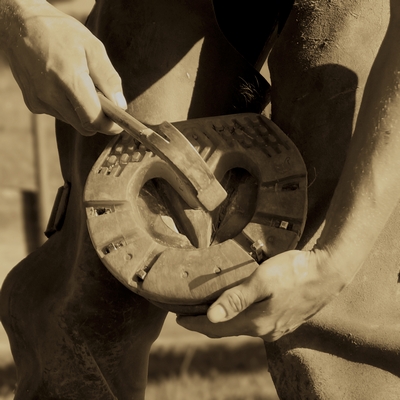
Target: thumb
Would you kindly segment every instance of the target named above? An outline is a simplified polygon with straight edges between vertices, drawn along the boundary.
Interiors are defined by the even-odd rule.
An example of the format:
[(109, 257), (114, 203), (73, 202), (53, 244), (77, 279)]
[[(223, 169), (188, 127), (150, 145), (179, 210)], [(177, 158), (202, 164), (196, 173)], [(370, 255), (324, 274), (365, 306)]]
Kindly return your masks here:
[(207, 317), (211, 322), (215, 323), (227, 321), (233, 318), (243, 311), (255, 302), (261, 300), (264, 296), (260, 293), (259, 286), (260, 286), (252, 276), (241, 284), (226, 291), (211, 305), (207, 312)]
[(114, 102), (118, 106), (123, 109), (127, 110), (127, 102), (123, 94), (122, 84), (120, 76), (114, 68), (109, 58), (103, 45), (101, 43), (101, 51), (97, 52), (95, 55), (88, 52), (88, 66), (90, 75), (95, 85), (106, 97)]

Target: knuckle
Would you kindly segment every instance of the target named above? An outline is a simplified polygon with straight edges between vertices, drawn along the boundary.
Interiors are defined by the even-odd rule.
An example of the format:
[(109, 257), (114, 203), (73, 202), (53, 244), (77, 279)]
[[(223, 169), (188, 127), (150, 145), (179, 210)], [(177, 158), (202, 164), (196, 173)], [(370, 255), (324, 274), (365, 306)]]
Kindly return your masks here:
[(98, 53), (102, 53), (106, 51), (105, 47), (102, 41), (100, 40), (95, 36), (91, 34), (90, 34), (86, 36), (85, 44), (85, 48), (87, 52), (94, 54)]
[(120, 76), (114, 71), (110, 74), (107, 79), (107, 84), (114, 87), (118, 87), (122, 86), (122, 80)]
[(122, 80), (113, 66), (111, 60), (110, 60), (105, 47), (101, 40), (96, 42), (97, 49), (95, 49), (95, 55), (91, 61), (97, 67), (101, 67), (106, 75), (103, 80), (109, 84), (121, 84)]
[(254, 329), (254, 336), (260, 337), (266, 334), (267, 329), (263, 326), (257, 325)]
[(89, 134), (93, 134), (97, 132), (100, 128), (95, 122), (87, 121), (85, 121), (81, 123), (83, 130), (87, 132)]
[(90, 49), (88, 49), (88, 52), (90, 56), (91, 60), (90, 60), (93, 65), (100, 66), (104, 64), (104, 60), (108, 60), (108, 57), (106, 49), (104, 45), (101, 41), (96, 38), (93, 39), (95, 39), (90, 45)]
[(274, 332), (269, 335), (269, 342), (274, 342), (281, 338), (283, 335), (282, 333), (278, 332)]
[(276, 337), (272, 335), (268, 334), (269, 335), (264, 335), (262, 338), (264, 342), (271, 343), (279, 339), (279, 337)]
[(233, 292), (228, 294), (228, 299), (227, 299), (231, 308), (234, 312), (239, 313), (245, 309), (246, 307), (245, 303), (246, 305), (245, 299), (243, 293), (239, 291), (238, 291)]
[(100, 40), (95, 37), (93, 37), (95, 43), (97, 47), (98, 52), (99, 51), (106, 52), (106, 49), (104, 43)]
[(98, 132), (83, 130), (84, 129), (80, 129), (79, 131), (83, 137), (84, 136), (87, 137), (93, 136)]

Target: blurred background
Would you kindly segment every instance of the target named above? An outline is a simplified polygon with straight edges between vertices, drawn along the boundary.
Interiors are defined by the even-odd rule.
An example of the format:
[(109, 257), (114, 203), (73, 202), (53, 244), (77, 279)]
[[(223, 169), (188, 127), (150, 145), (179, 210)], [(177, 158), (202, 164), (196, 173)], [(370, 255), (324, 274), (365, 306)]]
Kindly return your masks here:
[[(54, 132), (54, 119), (44, 115), (36, 116), (31, 114), (24, 104), (21, 92), (13, 78), (6, 61), (0, 52), (0, 226), (0, 286), (11, 268), (28, 254), (43, 243), (45, 239), (43, 233), (53, 202), (57, 188), (63, 184), (60, 172)], [(278, 399), (266, 366), (264, 348), (261, 340), (243, 337), (223, 339), (211, 339), (196, 333), (186, 331), (175, 323), (175, 316), (170, 313), (160, 337), (151, 351), (147, 400), (159, 399), (168, 400), (192, 399), (197, 400), (273, 400)], [(0, 400), (12, 400), (16, 379), (16, 373), (6, 333), (0, 324)], [(53, 5), (83, 22), (94, 4), (94, 0), (61, 0), (52, 2)]]

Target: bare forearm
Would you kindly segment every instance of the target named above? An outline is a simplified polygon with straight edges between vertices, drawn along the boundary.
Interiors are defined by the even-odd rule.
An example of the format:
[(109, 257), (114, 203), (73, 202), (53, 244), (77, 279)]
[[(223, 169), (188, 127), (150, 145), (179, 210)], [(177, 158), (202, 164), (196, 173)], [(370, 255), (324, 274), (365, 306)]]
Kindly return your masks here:
[(400, 198), (399, 172), (400, 166), (400, 46), (398, 39), (400, 32), (399, 25), (392, 21), (367, 81), (354, 135), (349, 150), (345, 166), (330, 206), (323, 232), (316, 248), (327, 251), (332, 262), (331, 266), (338, 270), (347, 282), (350, 281), (368, 254), (394, 209)]
[(98, 132), (109, 134), (119, 133), (121, 129), (103, 114), (96, 90), (96, 86), (117, 105), (126, 109), (126, 101), (122, 92), (121, 80), (111, 63), (103, 45), (92, 33), (77, 20), (63, 13), (44, 0), (0, 0), (0, 45), (7, 56), (11, 70), (23, 93), (26, 105), (33, 113), (46, 113), (72, 125), (77, 131), (84, 135), (92, 135)]
[(3, 49), (14, 45), (17, 37), (23, 35), (25, 11), (32, 7), (38, 6), (47, 2), (44, 0), (0, 0), (0, 44)]
[(12, 32), (14, 29), (15, 22), (17, 22), (19, 18), (18, 15), (18, 6), (16, 1), (10, 0), (0, 0), (0, 44), (2, 48), (8, 47), (12, 36)]

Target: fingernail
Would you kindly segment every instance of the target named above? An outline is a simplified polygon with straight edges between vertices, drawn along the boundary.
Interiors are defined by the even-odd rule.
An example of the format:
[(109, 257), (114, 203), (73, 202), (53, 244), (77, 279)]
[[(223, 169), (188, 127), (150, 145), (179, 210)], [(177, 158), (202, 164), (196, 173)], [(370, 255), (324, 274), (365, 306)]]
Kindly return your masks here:
[(222, 305), (218, 304), (218, 305), (212, 307), (208, 310), (207, 315), (209, 320), (214, 323), (223, 321), (226, 318), (227, 314), (226, 310), (225, 309)]
[(105, 134), (111, 135), (115, 135), (120, 134), (123, 130), (120, 126), (114, 123), (111, 127), (109, 131)]
[(117, 104), (120, 108), (127, 109), (127, 103), (125, 98), (122, 92), (117, 92), (114, 96), (114, 98)]

